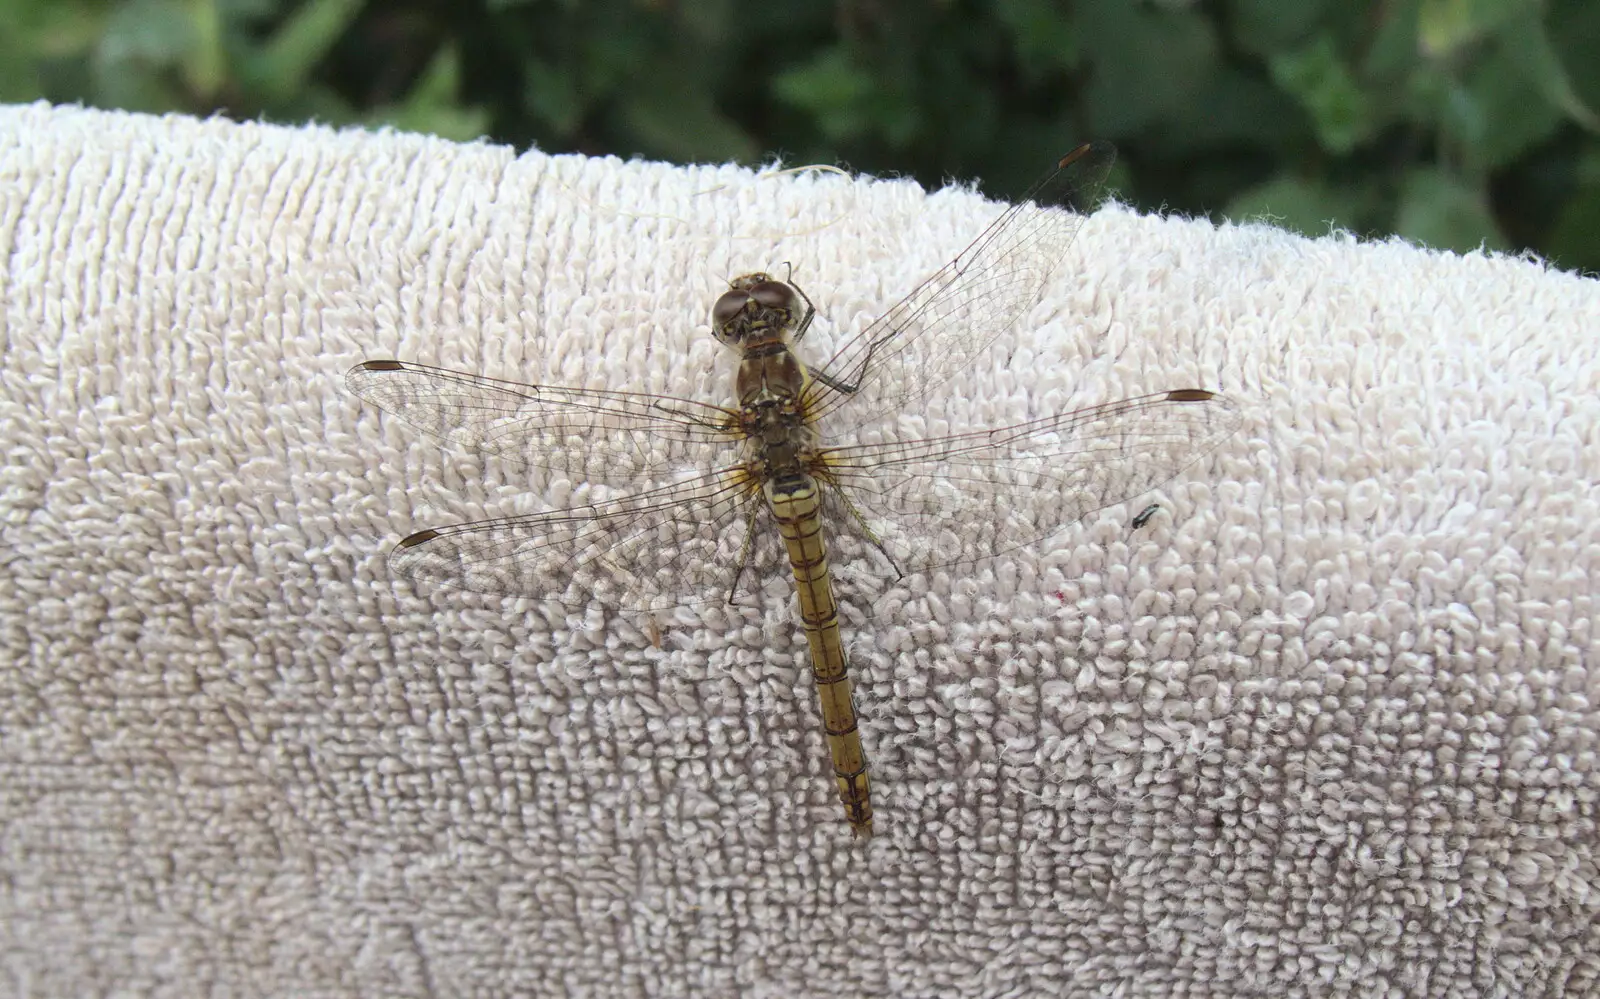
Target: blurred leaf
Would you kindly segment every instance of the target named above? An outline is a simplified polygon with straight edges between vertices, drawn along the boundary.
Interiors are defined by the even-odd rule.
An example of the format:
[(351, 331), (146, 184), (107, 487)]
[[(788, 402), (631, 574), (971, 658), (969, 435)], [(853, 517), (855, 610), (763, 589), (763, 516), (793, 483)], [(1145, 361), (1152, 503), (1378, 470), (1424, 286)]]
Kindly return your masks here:
[(93, 77), (92, 92), (95, 102), (102, 105), (135, 111), (158, 113), (166, 109), (187, 107), (187, 97), (169, 76), (150, 72), (124, 63), (97, 66)]
[(490, 116), (486, 110), (472, 106), (458, 107), (456, 102), (460, 86), (460, 58), (455, 46), (447, 46), (439, 51), (400, 106), (390, 113), (377, 116), (380, 120), (403, 130), (437, 135), (444, 138), (464, 141), (480, 137), (486, 132)]
[(873, 79), (855, 65), (844, 46), (836, 45), (819, 52), (811, 61), (776, 75), (771, 82), (771, 90), (778, 99), (795, 108), (807, 112), (826, 138), (835, 142), (848, 140), (864, 134), (871, 123), (868, 104), (876, 89)]
[(0, 38), (0, 102), (11, 103), (23, 103), (44, 96), (44, 85), (34, 63), (18, 52), (2, 38)]
[(1402, 186), (1395, 230), (1401, 236), (1434, 248), (1470, 252), (1484, 246), (1494, 249), (1504, 249), (1506, 245), (1480, 192), (1462, 184), (1456, 179), (1436, 169), (1420, 168), (1410, 172)]
[(1360, 65), (1361, 74), (1368, 80), (1396, 79), (1411, 73), (1419, 64), (1418, 22), (1422, 0), (1399, 0), (1393, 3), (1387, 3), (1374, 14), (1374, 32)]
[[(1116, 48), (1102, 47), (1085, 52), (1092, 66), (1085, 100), (1089, 124), (1102, 136), (1125, 136), (1180, 113), (1219, 68), (1220, 51), (1213, 24), (1193, 10), (1165, 11), (1129, 4), (1095, 4), (1082, 10), (1085, 32), (1102, 39), (1115, 41)], [(1154, 55), (1149, 61), (1138, 56), (1143, 52)]]
[(224, 22), (232, 24), (266, 20), (279, 13), (281, 8), (293, 5), (293, 0), (214, 0)]
[[(629, 23), (617, 30), (601, 35), (583, 37), (574, 73), (578, 88), (591, 102), (599, 95), (610, 95), (630, 84), (638, 85), (641, 67), (652, 64), (652, 44), (639, 23)], [(652, 86), (652, 81), (645, 81), (644, 87)]]
[(696, 0), (696, 2), (677, 5), (673, 8), (677, 25), (681, 30), (689, 47), (711, 52), (726, 39), (742, 40), (750, 29), (759, 24), (757, 16), (771, 16), (772, 8), (762, 9), (758, 6), (739, 4), (731, 0)]
[(562, 136), (570, 136), (576, 131), (582, 120), (584, 109), (571, 74), (534, 57), (523, 64), (524, 78), (523, 105)]
[(731, 160), (749, 163), (759, 158), (761, 150), (738, 126), (715, 109), (694, 91), (663, 86), (651, 93), (637, 96), (625, 103), (623, 110), (624, 119), (646, 148), (659, 155), (682, 162)]
[(1575, 170), (1577, 185), (1576, 195), (1565, 203), (1546, 243), (1546, 253), (1563, 267), (1582, 270), (1590, 274), (1600, 273), (1600, 148), (1591, 147), (1579, 160)]
[(343, 32), (349, 27), (361, 10), (362, 0), (306, 0), (249, 63), (248, 84), (262, 93), (268, 102), (284, 101), (305, 85), (315, 67), (325, 58)]
[(1559, 108), (1546, 99), (1525, 65), (1513, 56), (1506, 45), (1495, 44), (1472, 66), (1458, 95), (1461, 102), (1461, 116), (1446, 120), (1442, 126), (1455, 132), (1472, 148), (1476, 168), (1490, 170), (1504, 166), (1551, 137), (1562, 124), (1564, 116)]
[(1310, 237), (1325, 236), (1331, 229), (1340, 228), (1358, 231), (1359, 205), (1352, 199), (1331, 190), (1324, 185), (1292, 177), (1279, 177), (1243, 192), (1229, 202), (1225, 210), (1226, 217), (1241, 221), (1263, 221)]
[(1459, 51), (1495, 32), (1509, 20), (1530, 9), (1526, 0), (1421, 0), (1418, 16), (1418, 39), (1422, 52), (1426, 57), (1436, 59), (1452, 57)]
[(1238, 41), (1245, 49), (1258, 55), (1266, 55), (1301, 42), (1310, 37), (1323, 22), (1328, 0), (1304, 0), (1288, 4), (1280, 0), (1236, 0), (1226, 9), (1233, 31)]
[(1439, 122), (1441, 130), (1457, 139), (1457, 144), (1469, 148), (1477, 148), (1483, 144), (1488, 128), (1485, 110), (1475, 94), (1453, 83), (1443, 88), (1440, 102), (1443, 106), (1439, 116)]
[(1574, 90), (1590, 105), (1600, 102), (1600, 59), (1595, 58), (1595, 40), (1600, 38), (1600, 4), (1590, 0), (1551, 0), (1547, 22), (1548, 35), (1560, 62), (1565, 67)]
[(1324, 35), (1306, 47), (1269, 59), (1273, 76), (1283, 88), (1296, 96), (1309, 115), (1321, 145), (1334, 154), (1347, 154), (1374, 132), (1375, 122), (1370, 103), (1341, 60), (1330, 38)]
[(1233, 141), (1263, 148), (1285, 148), (1294, 146), (1308, 131), (1307, 122), (1295, 102), (1257, 77), (1232, 70), (1223, 70), (1207, 81), (1194, 95), (1189, 110), (1193, 113), (1185, 120), (1171, 122), (1170, 147), (1173, 153), (1219, 147)]
[(1061, 6), (1048, 0), (999, 0), (995, 5), (995, 15), (1008, 31), (1019, 57), (1032, 76), (1038, 77), (1050, 70), (1072, 70), (1077, 68), (1081, 59), (1081, 35), (1075, 22), (1065, 15)]
[(196, 38), (191, 14), (183, 0), (132, 0), (117, 7), (108, 21), (98, 47), (99, 58), (103, 64), (112, 66), (129, 63), (142, 63), (149, 66), (174, 66), (189, 51)]
[(1560, 108), (1579, 125), (1592, 132), (1600, 132), (1600, 117), (1580, 99), (1558, 57), (1545, 28), (1536, 11), (1529, 11), (1527, 15), (1509, 22), (1503, 38), (1508, 56), (1527, 68), (1536, 86), (1549, 102)]
[(92, 48), (103, 30), (102, 18), (93, 18), (76, 3), (46, 4), (9, 0), (0, 4), (0, 101), (19, 102), (35, 99), (44, 95), (44, 82), (39, 66), (43, 60), (86, 52)]
[(107, 23), (113, 13), (94, 0), (70, 0), (54, 3), (23, 0), (0, 1), (0, 45), (27, 58), (55, 58), (84, 53), (94, 48), (107, 29)]
[(199, 38), (184, 0), (131, 0), (116, 8), (105, 24), (105, 30), (92, 56), (92, 92), (95, 101), (111, 106), (150, 112), (185, 106), (188, 96), (178, 85), (178, 70)]
[(185, 82), (193, 94), (209, 99), (220, 92), (227, 78), (227, 58), (223, 45), (222, 15), (217, 6), (217, 0), (189, 0), (193, 33), (193, 43), (183, 62), (183, 71)]
[(1566, 204), (1547, 242), (1547, 254), (1563, 268), (1580, 270), (1592, 276), (1600, 273), (1600, 188), (1593, 188), (1581, 193)]
[(1573, 174), (1579, 185), (1600, 187), (1600, 147), (1590, 144), (1579, 158), (1575, 164)]

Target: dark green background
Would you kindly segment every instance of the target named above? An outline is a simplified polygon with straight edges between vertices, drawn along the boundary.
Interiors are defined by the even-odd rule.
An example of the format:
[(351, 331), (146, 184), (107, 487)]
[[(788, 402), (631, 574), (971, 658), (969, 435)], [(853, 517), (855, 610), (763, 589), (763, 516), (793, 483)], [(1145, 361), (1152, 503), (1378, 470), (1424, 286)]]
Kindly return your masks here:
[(1264, 216), (1313, 235), (1335, 224), (1369, 235), (1393, 233), (1440, 248), (1529, 248), (1568, 268), (1600, 268), (1600, 0), (1221, 0), (913, 2), (862, 0), (831, 2), (443, 0), (0, 0), (0, 97), (298, 122), (390, 124), (462, 139), (482, 135), (523, 147), (691, 161), (834, 163), (870, 173), (914, 175), (930, 186), (952, 177), (981, 179), (991, 195), (1015, 194), (1052, 159), (1086, 138), (1111, 139), (1123, 154), (1113, 185), (1140, 206), (1239, 218)]

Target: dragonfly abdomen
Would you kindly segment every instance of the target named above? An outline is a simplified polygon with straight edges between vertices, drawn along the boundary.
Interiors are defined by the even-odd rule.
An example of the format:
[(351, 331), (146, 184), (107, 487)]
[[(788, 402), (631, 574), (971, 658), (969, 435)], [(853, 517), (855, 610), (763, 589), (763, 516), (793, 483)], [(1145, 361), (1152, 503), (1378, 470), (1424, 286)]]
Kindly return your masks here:
[(826, 732), (840, 797), (854, 832), (859, 836), (872, 835), (872, 813), (869, 782), (838, 623), (837, 606), (832, 588), (820, 512), (821, 500), (818, 482), (808, 474), (798, 473), (772, 477), (764, 483), (765, 498), (776, 519), (790, 559), (797, 586), (802, 621), (808, 644)]

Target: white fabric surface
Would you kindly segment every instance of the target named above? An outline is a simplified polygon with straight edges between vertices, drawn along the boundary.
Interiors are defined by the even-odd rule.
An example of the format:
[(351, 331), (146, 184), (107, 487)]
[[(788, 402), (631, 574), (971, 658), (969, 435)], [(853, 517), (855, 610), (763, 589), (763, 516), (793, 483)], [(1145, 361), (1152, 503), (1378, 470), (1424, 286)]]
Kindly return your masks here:
[[(534, 599), (419, 594), (388, 575), (382, 553), (409, 531), (559, 501), (472, 456), (448, 452), (347, 395), (341, 375), (356, 360), (395, 356), (503, 377), (727, 397), (731, 367), (707, 331), (709, 305), (730, 275), (789, 262), (836, 332), (854, 329), (956, 253), (996, 211), (974, 193), (814, 176), (756, 179), (747, 171), (563, 158), (399, 136), (33, 107), (0, 110), (0, 532), (0, 992), (16, 996), (1337, 996), (1584, 995), (1600, 989), (1597, 851), (1600, 539), (1600, 285), (1529, 262), (1101, 211), (1031, 319), (925, 415), (976, 427), (1156, 389), (1203, 385), (1230, 393), (1246, 410), (1239, 435), (1158, 493), (1103, 512), (1005, 563), (856, 594), (843, 615), (878, 811), (878, 838), (853, 844), (835, 798), (799, 629), (786, 604), (735, 621), (716, 609), (651, 628), (609, 612), (569, 616)], [(1137, 532), (1127, 521), (1153, 500), (1164, 508)]]

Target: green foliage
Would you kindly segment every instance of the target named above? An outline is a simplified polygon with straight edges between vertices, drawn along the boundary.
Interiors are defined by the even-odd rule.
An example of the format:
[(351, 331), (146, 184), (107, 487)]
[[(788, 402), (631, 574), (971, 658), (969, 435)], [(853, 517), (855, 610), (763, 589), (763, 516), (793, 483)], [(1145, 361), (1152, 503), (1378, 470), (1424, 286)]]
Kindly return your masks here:
[(405, 73), (406, 93), (391, 96), (378, 87), (352, 92), (328, 71), (342, 44), (361, 28), (366, 0), (308, 0), (296, 4), (265, 0), (0, 0), (0, 97), (3, 101), (41, 99), (147, 111), (223, 112), (235, 117), (340, 124), (385, 123), (467, 140), (487, 132), (490, 113), (460, 99), (460, 71), (454, 40), (446, 38)]
[(1529, 247), (1571, 267), (1600, 268), (1600, 4), (1590, 0), (1235, 0), (1207, 5), (1188, 0), (1023, 0), (845, 3), (621, 0), (0, 0), (0, 97), (291, 121), (384, 124), (461, 139), (479, 136), (550, 149), (694, 160), (840, 162), (867, 172), (912, 174), (933, 185), (949, 176), (980, 177), (995, 195), (1014, 194), (1051, 159), (1084, 138), (1108, 138), (1122, 147), (1121, 197), (1187, 212), (1265, 218), (1310, 234), (1338, 227), (1452, 248)]

